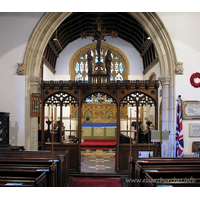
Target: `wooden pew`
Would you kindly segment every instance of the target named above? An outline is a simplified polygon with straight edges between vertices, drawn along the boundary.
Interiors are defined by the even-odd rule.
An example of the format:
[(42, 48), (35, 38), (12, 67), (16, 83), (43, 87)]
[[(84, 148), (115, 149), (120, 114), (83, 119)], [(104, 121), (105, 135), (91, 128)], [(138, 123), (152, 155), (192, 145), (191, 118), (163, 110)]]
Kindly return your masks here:
[[(62, 187), (67, 185), (69, 181), (69, 152), (68, 150), (64, 152), (55, 152), (54, 155), (54, 159), (57, 163), (58, 169), (58, 186), (60, 186)], [(0, 157), (1, 155), (5, 155), (8, 157), (14, 157), (16, 156), (22, 158), (39, 158), (37, 157), (44, 158), (48, 158), (51, 162), (52, 158), (52, 153), (49, 151), (24, 151), (20, 152), (9, 152), (3, 153), (5, 152), (0, 152)]]
[[(188, 158), (190, 157), (184, 158), (164, 158), (153, 157), (149, 158), (136, 158), (131, 162), (129, 162), (131, 172), (130, 170), (129, 173), (129, 177), (130, 183), (129, 181), (129, 186), (141, 186), (143, 185), (139, 180), (144, 178), (144, 175), (142, 169), (144, 166), (149, 169), (153, 169), (152, 170), (156, 169), (156, 165), (161, 167), (162, 165), (164, 168), (164, 164), (168, 169), (174, 165), (179, 165), (179, 167), (183, 165), (191, 165), (187, 167), (190, 167), (196, 165), (200, 165), (200, 159), (198, 158)], [(166, 166), (167, 164), (169, 167)], [(150, 167), (147, 167), (148, 166)], [(132, 180), (134, 181), (131, 181)]]
[(26, 164), (30, 165), (37, 164), (38, 166), (42, 164), (42, 165), (46, 164), (50, 164), (48, 165), (52, 167), (51, 168), (50, 172), (52, 172), (49, 176), (49, 180), (47, 184), (47, 186), (53, 187), (53, 186), (57, 187), (57, 182), (58, 178), (57, 173), (57, 164), (55, 161), (52, 165), (52, 163), (49, 159), (45, 158), (29, 158), (7, 157), (0, 156), (0, 163), (3, 164)]
[(152, 172), (145, 173), (144, 186), (147, 187), (165, 187), (169, 186), (174, 187), (199, 187), (200, 185), (200, 170), (194, 170), (196, 171), (191, 170), (186, 171), (182, 170), (183, 171), (179, 171), (178, 173), (174, 171), (168, 172), (170, 173), (161, 172), (155, 173), (157, 172), (151, 173)]
[[(12, 164), (8, 163), (4, 164), (0, 163), (0, 173), (1, 171), (12, 172), (46, 172), (47, 184), (47, 186), (52, 186), (53, 184), (53, 180), (55, 179), (56, 181), (57, 168), (56, 166), (52, 167), (52, 163), (49, 163), (45, 165), (37, 164), (24, 164), (16, 163)], [(56, 162), (55, 165), (57, 165)]]
[[(54, 158), (56, 161), (57, 157), (60, 157), (61, 164), (58, 163), (58, 177), (59, 179), (58, 186), (67, 186), (67, 185), (69, 182), (69, 150), (64, 151), (66, 152), (54, 152)], [(42, 157), (43, 155), (44, 157), (46, 156), (51, 159), (52, 158), (52, 154), (51, 151), (23, 151), (23, 153), (25, 152), (27, 154), (31, 156), (34, 154), (36, 154), (36, 158), (38, 156)]]
[(10, 186), (11, 187), (15, 186), (28, 187), (46, 187), (47, 185), (46, 172), (28, 172), (20, 171), (16, 172), (10, 171), (5, 171), (1, 170), (0, 173), (0, 187), (6, 187)]
[(69, 150), (64, 151), (66, 152), (53, 152), (59, 156), (61, 154), (62, 154), (66, 157), (64, 158), (65, 166), (63, 180), (63, 185), (66, 187), (69, 183), (69, 174), (70, 160), (69, 162), (70, 159), (69, 154), (70, 156), (69, 151)]
[[(69, 182), (69, 150), (64, 151), (66, 152), (54, 152), (54, 158), (56, 161), (57, 157), (60, 157), (61, 165), (58, 162), (58, 176), (59, 180), (58, 182), (58, 186), (67, 186), (67, 185)], [(51, 159), (52, 159), (52, 152), (50, 151), (22, 151), (26, 153), (28, 153), (26, 154), (33, 156), (31, 155), (36, 154), (36, 158), (38, 156), (46, 156)]]
[[(135, 180), (143, 180), (146, 172), (149, 171), (165, 171), (169, 172), (172, 171), (189, 170), (187, 169), (199, 170), (200, 168), (200, 163), (198, 164), (193, 165), (191, 164), (182, 164), (180, 165), (172, 163), (168, 163), (164, 165), (158, 165), (154, 164), (144, 165), (142, 166), (141, 164), (137, 163), (135, 165)], [(136, 181), (135, 184), (135, 186), (140, 187), (145, 185), (141, 183)]]

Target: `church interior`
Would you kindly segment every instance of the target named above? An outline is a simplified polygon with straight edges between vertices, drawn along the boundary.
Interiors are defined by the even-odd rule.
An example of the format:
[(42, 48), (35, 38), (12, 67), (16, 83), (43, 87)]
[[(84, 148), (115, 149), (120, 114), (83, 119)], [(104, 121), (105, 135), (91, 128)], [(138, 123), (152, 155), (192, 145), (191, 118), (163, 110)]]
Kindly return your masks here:
[[(1, 90), (0, 119), (0, 186), (51, 187), (200, 187), (200, 166), (199, 152), (200, 146), (200, 118), (199, 73), (200, 40), (197, 33), (200, 29), (198, 21), (200, 13), (110, 12), (80, 12), (12, 13), (6, 12), (0, 14), (1, 37), (0, 60), (3, 65), (0, 69), (0, 86)], [(10, 33), (10, 29), (17, 30)]]

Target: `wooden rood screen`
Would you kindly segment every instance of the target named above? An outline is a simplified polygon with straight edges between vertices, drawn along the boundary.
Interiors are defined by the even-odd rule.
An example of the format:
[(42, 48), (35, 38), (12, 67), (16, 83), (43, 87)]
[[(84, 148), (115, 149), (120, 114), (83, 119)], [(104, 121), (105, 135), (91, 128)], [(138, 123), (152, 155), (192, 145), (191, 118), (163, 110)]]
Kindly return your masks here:
[[(54, 146), (56, 145), (56, 150), (64, 150), (73, 148), (77, 152), (73, 155), (79, 155), (75, 158), (73, 156), (73, 168), (75, 167), (77, 170), (80, 166), (80, 155), (81, 143), (80, 143), (82, 128), (82, 107), (84, 102), (86, 102), (86, 98), (90, 97), (93, 94), (99, 93), (106, 94), (113, 100), (113, 104), (116, 108), (116, 117), (115, 119), (117, 124), (116, 129), (117, 149), (116, 153), (117, 157), (117, 166), (118, 170), (128, 170), (128, 164), (122, 167), (121, 163), (128, 163), (128, 160), (124, 160), (122, 155), (119, 151), (124, 149), (127, 144), (122, 144), (122, 147), (120, 148), (121, 144), (119, 144), (120, 130), (120, 118), (121, 106), (136, 106), (136, 140), (134, 145), (136, 145), (132, 150), (137, 152), (142, 149), (148, 151), (148, 146), (144, 148), (144, 145), (137, 146), (139, 143), (139, 106), (151, 104), (155, 105), (155, 129), (159, 128), (158, 127), (158, 85), (159, 87), (158, 81), (140, 81), (138, 80), (134, 81), (111, 81), (108, 83), (93, 83), (78, 81), (42, 81), (41, 85), (42, 91), (41, 101), (42, 103), (42, 122), (41, 149), (50, 149), (51, 144), (45, 140), (45, 124), (47, 119), (45, 119), (45, 105), (49, 105), (60, 106), (60, 126), (62, 126), (63, 122), (63, 114), (62, 107), (67, 106), (73, 106), (77, 108), (77, 131), (78, 143), (74, 144), (69, 144), (63, 143), (62, 136), (62, 127), (60, 127), (59, 140)], [(156, 150), (154, 156), (156, 156), (157, 154)], [(76, 165), (74, 159), (77, 159)], [(69, 126), (65, 128), (69, 130)], [(128, 155), (124, 157), (127, 159)], [(51, 124), (50, 127), (51, 130)]]
[[(115, 104), (115, 110), (109, 108), (114, 121), (111, 120), (110, 122), (116, 122), (118, 125), (117, 129), (119, 134), (120, 130), (120, 114), (123, 106), (136, 106), (137, 110), (136, 122), (140, 121), (139, 120), (139, 106), (148, 105), (155, 105), (155, 130), (158, 126), (157, 122), (158, 104), (157, 106), (158, 98), (157, 92), (158, 86), (158, 81), (119, 81), (115, 81), (108, 83), (91, 83), (79, 81), (42, 81), (41, 85), (42, 89), (42, 98), (41, 96), (42, 108), (42, 146), (42, 148), (45, 142), (44, 130), (45, 124), (45, 105), (52, 105), (60, 107), (60, 126), (62, 126), (63, 117), (62, 108), (68, 106), (73, 106), (77, 107), (77, 120), (78, 124), (77, 128), (78, 132), (78, 138), (81, 134), (81, 124), (82, 120), (86, 121), (86, 118), (84, 118), (83, 114), (87, 114), (87, 110), (89, 109), (91, 114), (94, 115), (97, 113), (95, 111), (92, 113), (90, 108), (86, 109), (82, 104), (84, 103), (86, 98), (87, 98), (98, 91), (99, 93), (108, 94), (113, 100), (112, 108)], [(60, 127), (60, 138), (62, 138), (62, 127)], [(124, 111), (123, 115), (125, 116), (128, 110)], [(139, 134), (137, 131), (137, 141), (139, 138)], [(139, 124), (138, 122), (136, 128), (138, 131)], [(103, 114), (107, 114), (102, 112), (102, 110), (99, 111)]]
[[(94, 65), (93, 64), (94, 57), (93, 57), (89, 48), (87, 52), (88, 76), (88, 81), (43, 81), (41, 83), (41, 90), (42, 88), (41, 97), (42, 108), (41, 149), (50, 149), (50, 144), (45, 138), (45, 105), (58, 106), (60, 107), (60, 125), (58, 134), (58, 143), (55, 144), (55, 148), (58, 150), (70, 149), (71, 153), (73, 150), (73, 155), (78, 155), (77, 157), (71, 156), (71, 163), (74, 163), (75, 168), (80, 169), (81, 161), (80, 150), (81, 152), (81, 135), (82, 127), (81, 123), (85, 120), (90, 119), (92, 114), (92, 120), (98, 119), (94, 122), (101, 122), (102, 118), (106, 119), (105, 114), (110, 115), (110, 121), (102, 121), (105, 122), (113, 122), (117, 123), (116, 132), (117, 145), (116, 150), (116, 170), (120, 170), (120, 163), (127, 163), (125, 167), (126, 171), (128, 168), (128, 160), (123, 160), (128, 155), (120, 157), (120, 152), (124, 147), (120, 148), (120, 114), (127, 115), (128, 111), (126, 108), (127, 105), (136, 107), (136, 140), (134, 144), (136, 148), (131, 148), (135, 151), (133, 155), (138, 153), (138, 150), (146, 150), (146, 147), (138, 146), (139, 140), (139, 107), (143, 107), (145, 105), (155, 106), (155, 120), (155, 129), (158, 128), (157, 118), (158, 110), (158, 90), (159, 85), (158, 80), (154, 81), (124, 80), (111, 81), (112, 57), (112, 50), (108, 50), (105, 57), (105, 63), (101, 62), (102, 41), (106, 36), (117, 37), (117, 32), (113, 30), (109, 33), (105, 33), (101, 28), (101, 20), (99, 16), (96, 21), (98, 23), (97, 30), (93, 33), (84, 32), (80, 33), (81, 38), (85, 38), (88, 36), (93, 36), (93, 41), (97, 41), (96, 48), (98, 58)], [(78, 143), (74, 144), (67, 144), (63, 142), (63, 107), (69, 106), (72, 108), (76, 109), (77, 128), (76, 126), (77, 133), (76, 136), (78, 139)], [(92, 96), (96, 96), (96, 94), (104, 95), (98, 97), (98, 103), (101, 104), (105, 100), (103, 96), (107, 96), (107, 98), (111, 99), (109, 113), (105, 112), (104, 107), (97, 109), (99, 118), (95, 116), (96, 113), (95, 108), (91, 113), (91, 110), (87, 111), (84, 106), (85, 102), (87, 105), (87, 99), (91, 99)], [(48, 120), (53, 122), (54, 115)], [(53, 137), (54, 128), (52, 124), (52, 135)], [(74, 159), (77, 159), (79, 163), (75, 163)], [(65, 128), (71, 131), (70, 126)], [(155, 149), (154, 154), (155, 156), (157, 154)], [(125, 120), (127, 116), (123, 116)], [(71, 115), (75, 115), (73, 112)], [(121, 170), (124, 170), (123, 166)]]

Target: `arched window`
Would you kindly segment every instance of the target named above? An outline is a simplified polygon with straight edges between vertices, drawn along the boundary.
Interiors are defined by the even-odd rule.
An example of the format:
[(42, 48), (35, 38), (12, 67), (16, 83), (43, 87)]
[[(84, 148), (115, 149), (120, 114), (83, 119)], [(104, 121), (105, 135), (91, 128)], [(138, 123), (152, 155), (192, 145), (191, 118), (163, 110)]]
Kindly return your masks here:
[[(87, 81), (88, 79), (88, 68), (87, 55), (87, 51), (91, 50), (91, 55), (93, 58), (93, 71), (96, 63), (98, 62), (98, 58), (95, 43), (92, 43), (92, 44), (78, 50), (71, 59), (70, 63), (71, 69), (71, 74), (70, 72), (71, 78), (70, 76), (71, 80), (78, 80)], [(110, 47), (111, 45), (106, 44), (108, 45), (103, 45), (103, 49), (102, 47), (100, 62), (103, 63), (103, 68), (105, 68), (105, 59), (108, 50), (111, 50), (112, 54), (111, 53), (112, 58), (111, 69), (111, 80), (126, 80), (128, 79), (129, 71), (129, 67), (128, 60), (124, 54), (120, 50), (115, 47), (114, 48)]]

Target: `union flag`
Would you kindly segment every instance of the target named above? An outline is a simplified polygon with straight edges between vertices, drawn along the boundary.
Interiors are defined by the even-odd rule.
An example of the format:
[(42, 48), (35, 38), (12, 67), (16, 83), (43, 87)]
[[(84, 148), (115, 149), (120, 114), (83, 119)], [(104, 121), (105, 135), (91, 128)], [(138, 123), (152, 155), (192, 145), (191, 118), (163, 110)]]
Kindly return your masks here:
[(181, 101), (179, 98), (177, 105), (177, 112), (176, 127), (176, 157), (183, 157), (184, 144), (183, 137), (183, 131), (182, 118), (181, 105)]

